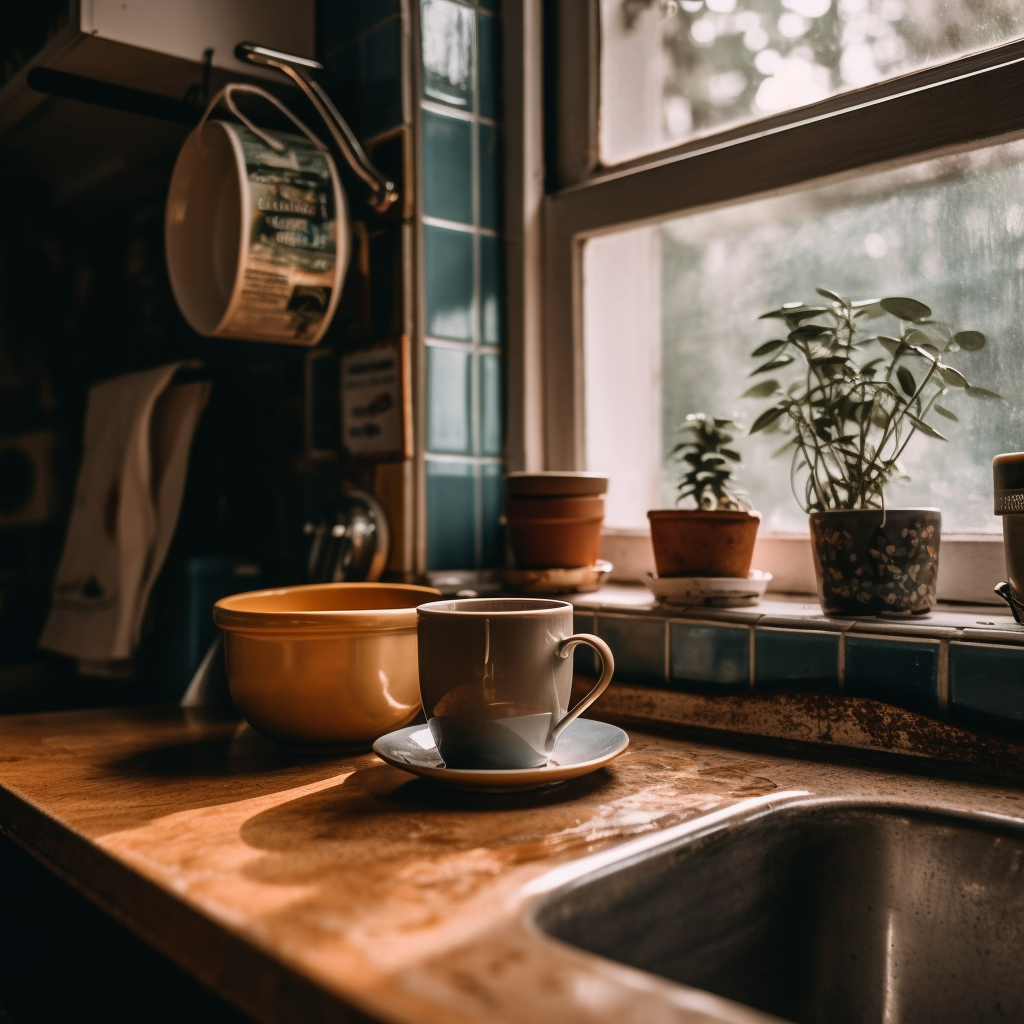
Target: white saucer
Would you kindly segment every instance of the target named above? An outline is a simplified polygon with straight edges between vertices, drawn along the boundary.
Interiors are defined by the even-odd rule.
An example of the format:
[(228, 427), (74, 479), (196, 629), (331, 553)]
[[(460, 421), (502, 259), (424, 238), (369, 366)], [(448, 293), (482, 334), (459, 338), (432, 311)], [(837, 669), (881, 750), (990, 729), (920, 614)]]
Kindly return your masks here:
[(670, 604), (690, 606), (705, 604), (709, 606), (732, 607), (756, 604), (765, 591), (768, 584), (773, 577), (771, 573), (756, 570), (752, 570), (746, 579), (730, 577), (660, 577), (648, 573), (644, 583), (657, 599)]
[(508, 587), (520, 593), (537, 593), (554, 594), (595, 592), (600, 587), (612, 570), (612, 564), (604, 560), (600, 560), (592, 566), (573, 568), (528, 569), (506, 568), (503, 572), (503, 579)]
[(437, 750), (429, 730), (425, 725), (416, 725), (397, 730), (379, 738), (373, 745), (374, 752), (387, 763), (397, 768), (456, 789), (492, 793), (521, 791), (544, 787), (592, 772), (609, 763), (625, 750), (629, 742), (628, 735), (619, 727), (589, 719), (576, 719), (565, 728), (557, 741), (549, 762), (545, 766), (523, 769), (451, 769), (446, 767)]

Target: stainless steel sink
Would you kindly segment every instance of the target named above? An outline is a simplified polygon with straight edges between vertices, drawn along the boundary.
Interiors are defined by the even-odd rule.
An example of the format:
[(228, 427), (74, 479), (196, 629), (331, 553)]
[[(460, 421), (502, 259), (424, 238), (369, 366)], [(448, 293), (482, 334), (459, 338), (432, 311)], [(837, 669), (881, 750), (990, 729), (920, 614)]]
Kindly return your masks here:
[(1010, 819), (894, 806), (798, 803), (765, 808), (688, 830), (617, 861), (609, 860), (546, 896), (536, 907), (536, 923), (550, 935), (583, 949), (801, 1024), (978, 1024), (1024, 1020), (1024, 827)]

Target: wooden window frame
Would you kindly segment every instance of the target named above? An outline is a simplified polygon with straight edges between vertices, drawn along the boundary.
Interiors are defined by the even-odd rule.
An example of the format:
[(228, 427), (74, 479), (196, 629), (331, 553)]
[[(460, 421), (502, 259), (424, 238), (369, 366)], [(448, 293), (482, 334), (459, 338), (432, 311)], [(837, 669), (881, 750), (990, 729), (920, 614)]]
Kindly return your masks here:
[[(584, 469), (585, 459), (582, 297), (582, 250), (586, 239), (601, 234), (768, 195), (773, 195), (1024, 136), (1024, 40), (1019, 40), (695, 140), (611, 167), (601, 166), (598, 151), (599, 0), (509, 0), (505, 7), (508, 158), (510, 384), (509, 405), (510, 468)], [(992, 567), (1001, 565), (1001, 539), (987, 535), (943, 539), (945, 579), (940, 598), (974, 602), (992, 599)], [(619, 531), (610, 537), (630, 578), (649, 564), (649, 542), (644, 531)], [(809, 562), (809, 541), (799, 537), (766, 537), (760, 555), (783, 570), (791, 562)], [(547, 190), (539, 201), (537, 184), (545, 173), (537, 137), (546, 112)], [(537, 81), (544, 71), (538, 50), (541, 32), (547, 33), (546, 103), (538, 95)], [(806, 571), (789, 571), (787, 589), (811, 590)]]

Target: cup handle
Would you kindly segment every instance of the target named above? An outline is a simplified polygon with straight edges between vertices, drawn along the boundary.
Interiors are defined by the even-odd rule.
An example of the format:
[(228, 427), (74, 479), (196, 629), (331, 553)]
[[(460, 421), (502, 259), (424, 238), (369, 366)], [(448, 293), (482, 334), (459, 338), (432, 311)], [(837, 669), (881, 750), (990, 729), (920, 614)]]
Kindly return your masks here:
[(596, 701), (610, 683), (614, 670), (614, 657), (606, 642), (593, 634), (575, 634), (560, 641), (557, 647), (557, 656), (564, 659), (569, 657), (578, 644), (584, 644), (594, 649), (602, 660), (602, 674), (593, 688), (577, 705), (563, 717), (551, 731), (550, 737), (553, 741), (566, 726)]

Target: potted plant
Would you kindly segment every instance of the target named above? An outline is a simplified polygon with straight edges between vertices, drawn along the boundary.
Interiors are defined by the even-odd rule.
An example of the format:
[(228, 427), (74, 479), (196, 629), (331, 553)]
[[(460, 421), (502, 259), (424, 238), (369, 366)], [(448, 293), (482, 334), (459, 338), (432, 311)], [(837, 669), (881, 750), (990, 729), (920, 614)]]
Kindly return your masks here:
[(741, 456), (731, 447), (739, 427), (730, 419), (695, 413), (688, 415), (679, 430), (681, 438), (670, 454), (685, 467), (678, 484), (677, 503), (690, 499), (697, 505), (694, 509), (651, 510), (648, 514), (658, 576), (748, 577), (760, 515), (750, 509), (746, 494), (735, 484), (735, 472)]
[[(773, 375), (750, 388), (745, 397), (771, 398), (773, 403), (756, 418), (749, 432), (777, 431), (791, 435), (777, 454), (793, 449), (791, 477), (796, 497), (808, 513), (820, 601), (825, 614), (927, 613), (935, 602), (941, 520), (938, 509), (897, 509), (886, 506), (886, 486), (903, 476), (898, 461), (915, 435), (946, 441), (933, 424), (935, 416), (956, 423), (957, 415), (939, 401), (954, 391), (976, 399), (1003, 400), (995, 392), (974, 386), (946, 360), (955, 353), (981, 350), (986, 340), (978, 331), (957, 331), (933, 317), (930, 307), (914, 299), (902, 297), (855, 301), (819, 287), (822, 304), (789, 303), (761, 317), (783, 321), (787, 336), (763, 343), (751, 355), (768, 359), (751, 376), (795, 370), (794, 380), (785, 385)], [(883, 330), (866, 330), (867, 321)]]

